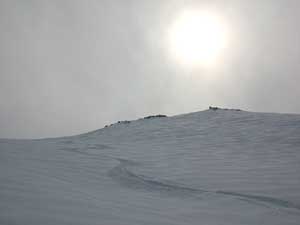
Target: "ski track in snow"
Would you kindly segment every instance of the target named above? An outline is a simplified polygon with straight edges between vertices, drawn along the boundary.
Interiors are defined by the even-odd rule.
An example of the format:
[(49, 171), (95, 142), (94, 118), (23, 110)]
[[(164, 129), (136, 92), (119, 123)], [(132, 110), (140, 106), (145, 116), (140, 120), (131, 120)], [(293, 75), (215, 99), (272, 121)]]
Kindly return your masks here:
[(254, 202), (265, 203), (269, 206), (283, 208), (288, 208), (293, 209), (300, 210), (300, 206), (292, 202), (288, 201), (267, 196), (254, 195), (234, 192), (221, 190), (214, 191), (208, 190), (197, 189), (176, 184), (169, 181), (164, 181), (156, 180), (140, 174), (136, 174), (130, 171), (129, 167), (138, 163), (129, 160), (121, 159), (115, 159), (119, 161), (119, 165), (115, 167), (108, 172), (108, 175), (120, 183), (120, 184), (130, 188), (137, 189), (143, 189), (149, 191), (156, 191), (170, 196), (181, 197), (192, 197), (201, 198), (203, 193), (210, 194), (215, 194), (220, 195), (231, 196), (236, 198), (240, 200), (246, 200), (251, 203)]

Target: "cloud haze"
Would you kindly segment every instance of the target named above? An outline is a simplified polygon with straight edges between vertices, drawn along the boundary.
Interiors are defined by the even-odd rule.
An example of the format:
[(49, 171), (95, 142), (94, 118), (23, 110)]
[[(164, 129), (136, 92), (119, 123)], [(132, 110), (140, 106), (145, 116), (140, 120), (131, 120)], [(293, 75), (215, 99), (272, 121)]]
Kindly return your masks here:
[[(170, 115), (206, 109), (210, 105), (241, 108), (246, 110), (259, 111), (300, 113), (299, 63), (300, 55), (300, 5), (299, 1), (236, 0), (222, 1), (121, 1), (65, 1), (6, 1), (0, 0), (0, 137), (21, 138), (46, 137), (76, 134), (100, 128), (106, 124), (119, 120), (132, 119), (155, 113), (165, 113)], [(176, 63), (169, 54), (166, 36), (168, 28), (182, 8), (208, 8), (223, 17), (230, 29), (231, 39), (229, 45), (214, 68), (185, 68)]]

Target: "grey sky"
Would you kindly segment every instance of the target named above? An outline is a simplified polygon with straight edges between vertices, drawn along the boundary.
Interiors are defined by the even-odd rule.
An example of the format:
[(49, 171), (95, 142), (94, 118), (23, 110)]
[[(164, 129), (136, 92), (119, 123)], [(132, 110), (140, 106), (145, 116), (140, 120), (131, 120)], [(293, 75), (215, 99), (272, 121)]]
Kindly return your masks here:
[[(189, 1), (144, 1), (140, 0), (74, 1), (59, 0), (53, 1), (27, 1), (0, 0), (0, 137), (23, 138), (49, 137), (76, 134), (100, 128), (105, 125), (119, 120), (139, 118), (149, 114), (162, 113), (170, 115), (206, 109), (210, 105), (225, 107), (235, 107), (253, 111), (283, 112), (300, 113), (300, 62), (300, 1), (267, 0)], [(167, 29), (183, 8), (206, 8), (220, 14), (230, 28), (232, 40), (215, 68), (183, 68), (170, 57), (165, 39)]]

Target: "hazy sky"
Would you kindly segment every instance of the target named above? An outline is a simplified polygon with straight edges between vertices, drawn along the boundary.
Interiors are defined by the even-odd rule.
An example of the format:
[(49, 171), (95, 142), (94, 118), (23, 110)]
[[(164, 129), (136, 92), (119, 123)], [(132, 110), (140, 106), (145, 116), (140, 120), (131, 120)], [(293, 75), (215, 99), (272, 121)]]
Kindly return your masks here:
[[(134, 119), (148, 115), (161, 113), (171, 115), (207, 109), (210, 105), (256, 111), (300, 113), (300, 0), (248, 0), (206, 1), (118, 0), (96, 1), (54, 0), (50, 1), (32, 0), (0, 0), (0, 137), (19, 138), (29, 138), (50, 137), (77, 134), (100, 128), (107, 124), (120, 120)], [(209, 67), (185, 67), (172, 58), (168, 49), (167, 31), (182, 10), (191, 8), (204, 9), (220, 15), (230, 31), (230, 42), (214, 65)]]

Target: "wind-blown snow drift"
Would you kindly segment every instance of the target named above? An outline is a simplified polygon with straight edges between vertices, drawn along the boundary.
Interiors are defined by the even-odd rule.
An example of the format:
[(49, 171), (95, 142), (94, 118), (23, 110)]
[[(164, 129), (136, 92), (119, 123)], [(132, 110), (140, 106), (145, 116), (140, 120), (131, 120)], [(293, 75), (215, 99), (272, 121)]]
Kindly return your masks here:
[(0, 140), (0, 224), (7, 225), (14, 224), (73, 224), (90, 225), (99, 224), (107, 225), (161, 224), (229, 224), (270, 224), (275, 225), (300, 224), (300, 115), (254, 113), (242, 111), (216, 109), (172, 117), (160, 117), (121, 123), (88, 133), (76, 136), (52, 139), (34, 140)]

